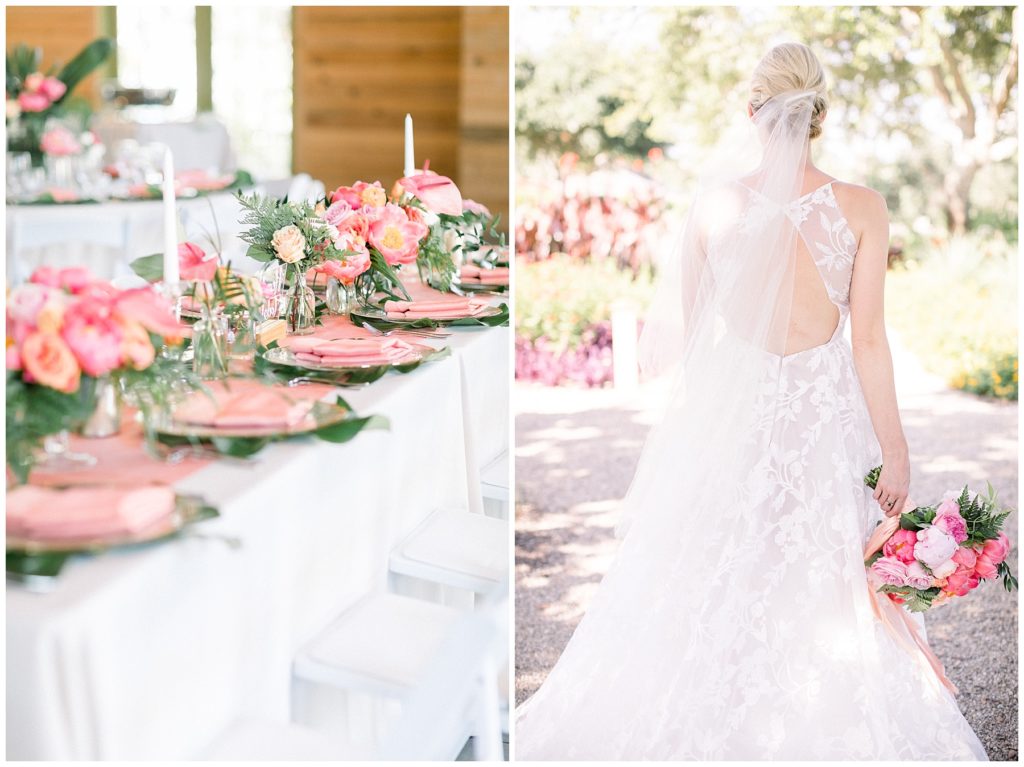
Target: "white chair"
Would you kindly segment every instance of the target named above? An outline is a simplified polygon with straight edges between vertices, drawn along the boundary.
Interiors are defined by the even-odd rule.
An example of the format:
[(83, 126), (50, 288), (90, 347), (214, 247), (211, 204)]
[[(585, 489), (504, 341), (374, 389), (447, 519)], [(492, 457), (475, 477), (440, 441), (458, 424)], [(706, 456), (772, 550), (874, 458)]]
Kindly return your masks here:
[[(491, 658), (496, 642), (504, 639), (506, 626), (500, 619), (501, 612), (507, 613), (507, 601), (488, 612), (455, 615), (455, 620), (448, 624), (440, 643), (425, 660), (426, 668), (405, 698), (400, 717), (374, 748), (356, 748), (303, 726), (245, 719), (229, 727), (200, 757), (205, 760), (237, 761), (416, 760), (452, 760), (461, 750), (467, 730), (473, 733), (475, 756), (481, 760), (500, 760), (502, 756), (500, 734), (495, 727), (491, 691), (489, 685)], [(410, 636), (398, 636), (398, 640), (410, 641)], [(371, 596), (360, 605), (375, 601)], [(348, 625), (353, 630), (359, 628), (354, 622)]]
[(481, 488), (486, 507), (488, 501), (496, 505), (498, 509), (496, 516), (505, 520), (509, 519), (510, 493), (509, 468), (509, 453), (505, 451), (481, 470)]
[(313, 179), (309, 174), (301, 173), (294, 176), (289, 187), (287, 197), (289, 201), (303, 201), (314, 202), (325, 195), (325, 188), (323, 182)]
[(437, 510), (423, 522), (392, 551), (389, 563), (391, 573), (420, 579), (481, 594), (492, 591), (507, 575), (509, 566), (509, 522), (478, 514), (461, 511)]

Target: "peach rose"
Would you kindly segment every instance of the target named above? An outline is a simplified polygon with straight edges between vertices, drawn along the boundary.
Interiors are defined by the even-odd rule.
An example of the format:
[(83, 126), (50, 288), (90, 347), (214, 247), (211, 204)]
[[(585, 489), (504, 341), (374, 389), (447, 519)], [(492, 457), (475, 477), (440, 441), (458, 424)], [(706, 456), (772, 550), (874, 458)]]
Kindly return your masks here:
[(62, 392), (71, 393), (79, 389), (81, 371), (71, 349), (57, 333), (33, 332), (26, 340), (21, 349), (21, 361), (26, 372), (38, 383)]
[(155, 350), (148, 334), (144, 327), (137, 322), (121, 320), (119, 324), (122, 334), (121, 352), (124, 359), (129, 366), (136, 370), (142, 370), (148, 368), (155, 359)]
[(304, 236), (296, 225), (289, 225), (276, 230), (272, 238), (272, 246), (278, 258), (285, 263), (295, 263), (305, 258), (306, 241)]

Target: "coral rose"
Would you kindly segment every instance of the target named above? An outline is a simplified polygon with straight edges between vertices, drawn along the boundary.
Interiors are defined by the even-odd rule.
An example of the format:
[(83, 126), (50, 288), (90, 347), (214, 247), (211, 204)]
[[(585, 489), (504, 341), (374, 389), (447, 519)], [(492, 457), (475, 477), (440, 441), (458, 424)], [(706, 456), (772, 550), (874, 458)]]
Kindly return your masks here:
[(28, 336), (21, 349), (21, 361), (25, 371), (36, 382), (62, 392), (69, 393), (75, 392), (79, 388), (81, 371), (73, 353), (68, 344), (56, 333), (34, 332)]
[(415, 262), (418, 252), (419, 241), (428, 234), (428, 228), (423, 224), (410, 221), (401, 207), (389, 203), (384, 209), (379, 219), (371, 223), (368, 238), (371, 245), (378, 250), (388, 264), (392, 265)]
[(297, 226), (289, 225), (276, 230), (272, 238), (272, 246), (278, 258), (285, 263), (295, 263), (305, 258), (306, 239)]

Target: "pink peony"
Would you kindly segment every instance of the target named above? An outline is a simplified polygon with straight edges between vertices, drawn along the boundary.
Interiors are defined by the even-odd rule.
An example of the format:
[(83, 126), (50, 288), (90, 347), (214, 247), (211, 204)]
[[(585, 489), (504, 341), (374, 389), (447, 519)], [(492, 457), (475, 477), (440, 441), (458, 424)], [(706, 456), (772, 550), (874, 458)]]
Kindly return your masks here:
[(963, 571), (959, 570), (948, 577), (944, 589), (948, 593), (955, 596), (963, 596), (978, 586), (980, 582), (978, 576), (968, 571)]
[(915, 547), (915, 558), (930, 568), (940, 565), (949, 559), (959, 547), (953, 537), (943, 530), (934, 526), (930, 526), (917, 532), (917, 543)]
[(885, 556), (894, 557), (905, 563), (909, 563), (914, 561), (914, 547), (917, 541), (917, 537), (914, 531), (899, 529), (893, 535), (883, 546), (883, 552)]
[(958, 506), (952, 501), (944, 501), (938, 508), (936, 516), (933, 521), (933, 525), (946, 532), (951, 536), (960, 544), (967, 539), (967, 529), (966, 522), (960, 514)]
[(51, 104), (50, 100), (43, 94), (33, 92), (23, 91), (18, 97), (18, 104), (23, 112), (41, 112), (46, 110)]
[(29, 282), (33, 284), (44, 285), (53, 288), (61, 288), (60, 275), (60, 270), (54, 267), (48, 266), (40, 266), (29, 276)]
[(907, 570), (906, 583), (913, 588), (923, 590), (931, 587), (932, 583), (932, 577), (927, 573), (919, 562), (915, 561), (907, 565)]
[(189, 242), (178, 244), (179, 273), (181, 279), (187, 281), (211, 281), (217, 272), (218, 264), (215, 256), (209, 256), (198, 246)]
[(943, 498), (936, 510), (936, 516), (956, 514), (954, 515), (960, 516), (960, 508), (957, 500), (958, 496), (951, 496), (947, 493)]
[(387, 201), (387, 195), (380, 182), (376, 181), (371, 184), (362, 181), (358, 181), (350, 187), (340, 186), (329, 195), (329, 200), (332, 204), (340, 200), (346, 202), (354, 209), (361, 209), (365, 207), (376, 208), (384, 207)]
[(65, 83), (55, 77), (50, 76), (43, 79), (38, 88), (38, 92), (47, 97), (51, 102), (55, 102), (64, 96), (67, 90)]
[(60, 285), (63, 289), (73, 294), (81, 293), (87, 286), (93, 282), (93, 278), (89, 270), (83, 267), (69, 267), (60, 270), (58, 277)]
[(459, 189), (450, 178), (431, 172), (425, 172), (401, 178), (395, 183), (404, 190), (421, 201), (428, 210), (436, 214), (444, 214), (452, 216), (460, 216), (463, 212), (463, 200)]
[(125, 320), (137, 322), (150, 332), (169, 338), (182, 338), (184, 329), (180, 322), (176, 319), (173, 306), (168, 299), (149, 288), (136, 288), (122, 292), (116, 298), (114, 306), (115, 313)]
[(974, 569), (977, 559), (977, 554), (973, 549), (966, 547), (960, 547), (953, 555), (951, 559), (961, 568), (968, 570)]
[(997, 565), (1004, 561), (1009, 551), (1010, 543), (1006, 533), (1000, 532), (996, 539), (992, 539), (985, 542), (982, 552), (984, 556)]
[(122, 362), (122, 333), (112, 314), (112, 307), (108, 302), (91, 298), (82, 298), (68, 308), (64, 316), (63, 338), (77, 359), (83, 371), (89, 375), (96, 377), (106, 374), (120, 366)]
[(45, 154), (53, 156), (67, 156), (75, 154), (81, 151), (81, 144), (71, 131), (63, 127), (55, 127), (45, 132), (41, 138), (40, 147)]
[(875, 561), (871, 566), (871, 569), (883, 584), (898, 586), (906, 585), (907, 581), (907, 566), (901, 561), (893, 557), (883, 556)]
[(992, 579), (998, 576), (998, 563), (994, 562), (987, 555), (983, 554), (977, 557), (973, 572), (981, 579)]
[(426, 236), (429, 230), (424, 224), (410, 221), (404, 211), (398, 205), (388, 204), (384, 209), (379, 219), (370, 224), (368, 238), (371, 245), (378, 250), (388, 264), (392, 265), (415, 262), (418, 252), (419, 241)]

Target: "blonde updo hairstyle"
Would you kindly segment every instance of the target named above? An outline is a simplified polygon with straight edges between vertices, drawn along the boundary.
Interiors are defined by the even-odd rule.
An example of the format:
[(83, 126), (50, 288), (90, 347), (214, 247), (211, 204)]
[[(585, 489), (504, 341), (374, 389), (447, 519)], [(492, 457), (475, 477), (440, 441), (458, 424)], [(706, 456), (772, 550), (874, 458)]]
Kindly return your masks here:
[(821, 135), (823, 121), (828, 108), (827, 86), (823, 66), (809, 47), (800, 43), (784, 43), (774, 47), (764, 56), (755, 69), (751, 82), (750, 106), (755, 113), (769, 99), (785, 91), (812, 91), (816, 92), (808, 137), (813, 140)]

